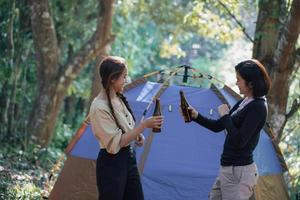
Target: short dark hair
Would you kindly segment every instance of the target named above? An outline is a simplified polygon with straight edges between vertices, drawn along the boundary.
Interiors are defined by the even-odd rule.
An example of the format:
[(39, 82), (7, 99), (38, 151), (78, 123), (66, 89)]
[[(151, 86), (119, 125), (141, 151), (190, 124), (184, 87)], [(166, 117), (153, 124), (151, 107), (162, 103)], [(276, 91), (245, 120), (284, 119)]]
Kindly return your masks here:
[(235, 67), (236, 72), (245, 80), (247, 85), (252, 88), (253, 92), (253, 97), (260, 97), (265, 95), (269, 92), (271, 85), (271, 81), (269, 76), (265, 68), (259, 61), (255, 59), (250, 59), (252, 60), (248, 60), (238, 63)]

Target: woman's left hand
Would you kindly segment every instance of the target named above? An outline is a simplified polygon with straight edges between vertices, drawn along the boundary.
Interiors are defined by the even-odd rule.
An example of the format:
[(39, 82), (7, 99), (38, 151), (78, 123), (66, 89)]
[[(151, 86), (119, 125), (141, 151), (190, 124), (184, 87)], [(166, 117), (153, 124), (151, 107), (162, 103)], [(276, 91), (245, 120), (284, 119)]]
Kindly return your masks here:
[(218, 107), (218, 111), (220, 116), (221, 117), (227, 114), (229, 114), (229, 108), (227, 104), (223, 104)]
[(137, 137), (136, 141), (135, 142), (136, 145), (140, 147), (144, 145), (145, 137), (144, 138), (143, 134), (139, 134)]

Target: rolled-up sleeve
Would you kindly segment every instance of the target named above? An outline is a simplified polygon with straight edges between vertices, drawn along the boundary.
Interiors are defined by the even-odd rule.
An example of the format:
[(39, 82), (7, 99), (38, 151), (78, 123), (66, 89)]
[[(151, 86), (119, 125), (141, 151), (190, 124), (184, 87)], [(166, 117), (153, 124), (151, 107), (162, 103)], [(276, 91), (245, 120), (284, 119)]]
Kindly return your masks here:
[(114, 154), (118, 153), (121, 147), (120, 146), (120, 142), (122, 134), (122, 130), (118, 127), (115, 121), (109, 112), (106, 111), (101, 109), (97, 109), (90, 113), (90, 117), (92, 128), (92, 130), (96, 138), (100, 141), (101, 147), (102, 148), (106, 148), (107, 152)]

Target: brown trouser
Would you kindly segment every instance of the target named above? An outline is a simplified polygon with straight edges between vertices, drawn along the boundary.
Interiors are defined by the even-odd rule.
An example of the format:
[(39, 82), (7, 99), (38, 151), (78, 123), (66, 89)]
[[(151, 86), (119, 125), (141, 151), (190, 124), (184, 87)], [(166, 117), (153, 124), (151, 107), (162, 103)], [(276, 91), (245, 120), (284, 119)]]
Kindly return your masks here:
[(248, 200), (252, 196), (254, 188), (257, 182), (258, 178), (258, 172), (255, 163), (244, 166), (221, 166), (219, 174), (215, 181), (210, 193), (209, 198), (211, 200)]

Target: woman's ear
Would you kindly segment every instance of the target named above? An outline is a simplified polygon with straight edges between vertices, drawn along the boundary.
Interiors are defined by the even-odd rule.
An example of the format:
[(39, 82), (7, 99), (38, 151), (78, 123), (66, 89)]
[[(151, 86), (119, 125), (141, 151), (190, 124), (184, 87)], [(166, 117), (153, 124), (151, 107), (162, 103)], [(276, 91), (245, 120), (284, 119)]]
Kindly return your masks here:
[(249, 81), (248, 86), (250, 89), (253, 89), (253, 84), (254, 83), (250, 82)]

